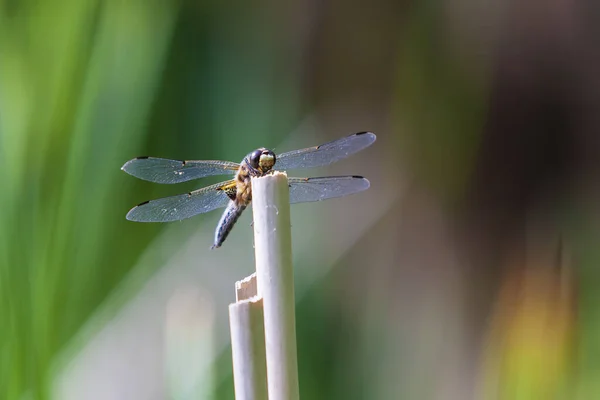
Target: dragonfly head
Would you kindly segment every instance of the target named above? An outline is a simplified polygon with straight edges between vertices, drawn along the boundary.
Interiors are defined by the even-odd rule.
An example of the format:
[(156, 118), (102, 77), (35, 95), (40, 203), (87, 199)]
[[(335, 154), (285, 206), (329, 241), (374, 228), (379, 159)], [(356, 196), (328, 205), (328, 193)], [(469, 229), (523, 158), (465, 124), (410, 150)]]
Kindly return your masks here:
[(276, 157), (273, 151), (265, 148), (261, 148), (256, 150), (249, 154), (248, 159), (250, 166), (264, 174), (270, 171), (274, 165), (276, 160)]

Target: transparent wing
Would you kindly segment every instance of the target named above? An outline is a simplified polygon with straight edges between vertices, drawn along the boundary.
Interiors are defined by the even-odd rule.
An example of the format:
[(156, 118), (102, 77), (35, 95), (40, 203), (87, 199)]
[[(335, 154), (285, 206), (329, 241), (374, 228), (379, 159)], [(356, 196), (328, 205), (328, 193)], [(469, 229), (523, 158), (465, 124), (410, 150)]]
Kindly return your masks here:
[(185, 194), (144, 202), (131, 209), (125, 217), (129, 220), (139, 222), (167, 222), (185, 219), (199, 214), (208, 212), (226, 206), (230, 200), (222, 188), (236, 184), (232, 180), (213, 185)]
[(292, 151), (277, 155), (275, 168), (282, 171), (292, 169), (316, 167), (327, 165), (336, 162), (353, 154), (371, 145), (376, 139), (375, 133), (367, 132), (361, 132), (318, 146)]
[(213, 160), (194, 160), (188, 161), (174, 160), (151, 157), (139, 157), (126, 162), (121, 169), (131, 175), (144, 180), (157, 183), (168, 184), (174, 184), (209, 176), (222, 175), (235, 172), (239, 168), (239, 164), (233, 162)]
[(320, 201), (332, 198), (345, 196), (360, 192), (369, 188), (370, 182), (366, 179), (360, 176), (339, 176), (335, 177), (296, 178), (289, 178), (290, 204), (296, 203)]

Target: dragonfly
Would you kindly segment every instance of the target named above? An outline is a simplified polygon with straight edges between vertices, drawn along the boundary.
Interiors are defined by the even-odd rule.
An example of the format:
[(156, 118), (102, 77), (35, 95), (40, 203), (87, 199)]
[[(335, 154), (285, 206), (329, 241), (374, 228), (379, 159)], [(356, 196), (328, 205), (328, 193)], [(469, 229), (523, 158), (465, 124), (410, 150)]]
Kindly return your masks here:
[[(216, 160), (192, 160), (186, 161), (152, 157), (138, 157), (126, 162), (121, 169), (136, 178), (160, 184), (175, 184), (206, 177), (231, 174), (234, 178), (183, 194), (144, 202), (132, 208), (126, 215), (127, 220), (139, 222), (171, 222), (185, 219), (225, 207), (224, 211), (216, 228), (212, 250), (221, 247), (238, 219), (251, 202), (252, 196), (251, 178), (273, 173), (276, 166), (278, 171), (326, 166), (361, 151), (375, 142), (377, 136), (371, 132), (360, 132), (320, 145), (287, 152), (276, 155), (273, 151), (266, 148), (259, 148), (246, 155), (240, 163)], [(303, 177), (288, 177), (290, 203), (314, 202), (354, 194), (368, 189), (371, 183), (363, 176), (347, 175), (349, 176)]]

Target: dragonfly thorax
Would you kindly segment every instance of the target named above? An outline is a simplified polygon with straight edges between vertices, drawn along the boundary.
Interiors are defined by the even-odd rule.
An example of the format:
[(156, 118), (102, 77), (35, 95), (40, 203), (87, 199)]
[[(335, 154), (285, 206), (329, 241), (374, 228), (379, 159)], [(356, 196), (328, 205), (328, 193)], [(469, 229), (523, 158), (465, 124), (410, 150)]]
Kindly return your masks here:
[(250, 153), (246, 158), (248, 163), (251, 168), (255, 170), (261, 174), (265, 174), (270, 171), (274, 165), (276, 161), (276, 157), (273, 151), (265, 148), (260, 148)]

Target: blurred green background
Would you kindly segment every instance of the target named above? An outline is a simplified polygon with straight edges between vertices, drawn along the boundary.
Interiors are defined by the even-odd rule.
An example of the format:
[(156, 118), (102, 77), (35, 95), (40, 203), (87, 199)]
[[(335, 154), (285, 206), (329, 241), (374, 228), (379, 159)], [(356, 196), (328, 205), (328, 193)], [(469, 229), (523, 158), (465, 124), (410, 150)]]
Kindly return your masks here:
[(292, 215), (296, 285), (300, 391), (303, 399), (600, 399), (600, 343), (599, 205), (600, 53), (593, 1), (445, 1), (207, 2), (160, 0), (0, 0), (0, 399), (234, 399), (227, 308), (234, 299), (234, 282), (253, 272), (251, 216), (247, 212), (221, 250), (209, 251), (218, 212), (173, 224), (137, 224), (124, 220), (128, 209), (141, 201), (185, 192), (215, 180), (163, 186), (137, 180), (119, 170), (126, 160), (142, 155), (181, 159), (221, 159), (239, 161), (251, 150), (263, 146), (284, 151), (318, 144), (367, 129), (379, 135), (376, 143), (360, 154), (310, 175), (360, 174), (372, 180), (369, 192), (320, 204), (293, 206)]

